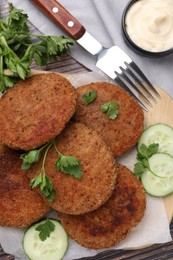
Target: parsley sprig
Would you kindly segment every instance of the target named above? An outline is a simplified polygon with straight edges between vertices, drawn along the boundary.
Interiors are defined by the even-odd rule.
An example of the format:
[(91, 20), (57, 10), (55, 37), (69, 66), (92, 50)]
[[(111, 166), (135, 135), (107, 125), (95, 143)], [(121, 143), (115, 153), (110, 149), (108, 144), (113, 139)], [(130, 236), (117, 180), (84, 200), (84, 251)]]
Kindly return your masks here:
[(39, 187), (41, 192), (48, 200), (48, 201), (52, 202), (54, 199), (55, 195), (55, 191), (53, 187), (52, 182), (46, 174), (45, 169), (45, 163), (48, 152), (52, 145), (52, 142), (51, 142), (47, 145), (43, 158), (41, 170), (39, 175), (32, 179), (31, 179), (30, 183), (32, 187), (32, 188)]
[(32, 150), (26, 153), (21, 155), (20, 158), (23, 162), (21, 168), (25, 170), (28, 170), (31, 166), (33, 164), (37, 163), (40, 159), (43, 152), (44, 152), (41, 169), (40, 174), (32, 179), (31, 179), (30, 183), (32, 187), (32, 188), (39, 187), (39, 188), (41, 192), (49, 201), (53, 201), (55, 196), (55, 191), (53, 187), (52, 182), (47, 175), (45, 171), (45, 164), (48, 152), (53, 145), (56, 152), (57, 152), (58, 158), (56, 162), (55, 163), (55, 168), (65, 174), (68, 174), (76, 178), (81, 179), (82, 177), (82, 173), (81, 164), (79, 160), (76, 157), (63, 155), (58, 149), (55, 140), (53, 140), (41, 147), (42, 148)]
[[(4, 93), (3, 92), (7, 89), (11, 87), (20, 79), (25, 79), (30, 72), (30, 67), (32, 62), (35, 61), (36, 64), (40, 66), (45, 65), (49, 62), (54, 60), (58, 57), (68, 52), (69, 46), (75, 43), (73, 39), (62, 36), (50, 36), (39, 34), (31, 34), (28, 25), (28, 16), (20, 9), (16, 9), (11, 3), (9, 6), (9, 16), (0, 20), (0, 92)], [(9, 69), (10, 73), (6, 73), (5, 69)]]
[(137, 154), (137, 158), (138, 162), (134, 165), (134, 174), (140, 178), (141, 178), (142, 174), (148, 170), (151, 171), (148, 159), (154, 154), (158, 152), (159, 144), (155, 143), (152, 143), (154, 144), (150, 144), (148, 147), (144, 144), (141, 144), (141, 145)]
[(47, 218), (43, 223), (43, 221), (37, 226), (36, 226), (35, 230), (39, 232), (39, 238), (43, 241), (45, 241), (55, 229), (55, 225), (51, 220)]
[(119, 115), (119, 111), (118, 107), (119, 109), (119, 104), (117, 102), (113, 101), (109, 101), (109, 102), (102, 105), (101, 106), (100, 108), (103, 113), (107, 113), (106, 114), (110, 119), (114, 120), (116, 117), (117, 119), (118, 113)]

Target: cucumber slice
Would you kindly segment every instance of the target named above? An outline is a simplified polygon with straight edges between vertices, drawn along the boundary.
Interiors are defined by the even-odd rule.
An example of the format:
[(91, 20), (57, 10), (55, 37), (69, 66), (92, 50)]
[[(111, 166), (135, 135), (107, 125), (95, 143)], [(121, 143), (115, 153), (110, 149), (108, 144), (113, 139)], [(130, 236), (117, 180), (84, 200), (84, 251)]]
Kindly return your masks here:
[(152, 172), (159, 177), (172, 177), (173, 175), (173, 157), (168, 154), (161, 153), (157, 153), (157, 154), (152, 155), (148, 160), (150, 167), (151, 172)]
[(171, 194), (173, 191), (173, 176), (171, 177), (166, 178), (162, 178), (158, 177), (151, 172), (150, 171), (146, 171), (146, 172), (142, 174), (141, 181), (146, 192), (151, 195), (153, 196), (162, 197)]
[(33, 225), (27, 230), (26, 231), (23, 238), (23, 248), (25, 252), (26, 255), (32, 260), (61, 260), (66, 252), (68, 245), (68, 238), (67, 234), (60, 223), (56, 220), (50, 219), (51, 221), (55, 226), (55, 231), (51, 232), (50, 237), (46, 238), (46, 240), (42, 241), (39, 237), (39, 232), (35, 229), (38, 225), (42, 224), (46, 221), (44, 220), (43, 220)]
[(151, 126), (150, 126), (144, 130), (138, 143), (138, 151), (141, 145), (142, 144), (146, 144), (144, 145), (148, 146), (153, 143), (157, 143), (159, 144), (159, 148), (158, 152), (162, 153), (166, 153), (172, 155), (173, 157), (173, 128), (165, 124), (156, 124)]

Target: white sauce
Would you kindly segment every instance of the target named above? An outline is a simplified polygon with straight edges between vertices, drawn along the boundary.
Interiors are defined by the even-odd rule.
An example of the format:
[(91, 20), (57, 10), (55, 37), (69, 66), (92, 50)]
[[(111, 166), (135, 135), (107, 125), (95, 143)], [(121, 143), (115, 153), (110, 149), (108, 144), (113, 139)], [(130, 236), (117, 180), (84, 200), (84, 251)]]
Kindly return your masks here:
[(127, 33), (134, 43), (143, 49), (153, 52), (158, 52), (167, 50), (173, 47), (173, 0), (140, 0), (132, 5), (127, 13), (126, 18), (126, 25)]

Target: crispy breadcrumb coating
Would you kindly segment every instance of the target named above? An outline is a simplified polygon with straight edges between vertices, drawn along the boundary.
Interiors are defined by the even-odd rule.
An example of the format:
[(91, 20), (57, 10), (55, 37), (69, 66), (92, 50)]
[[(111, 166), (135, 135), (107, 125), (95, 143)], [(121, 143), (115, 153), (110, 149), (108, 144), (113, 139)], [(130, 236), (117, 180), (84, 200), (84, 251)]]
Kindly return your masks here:
[(76, 93), (74, 88), (69, 81), (62, 76), (54, 73), (48, 73), (46, 74), (38, 74), (30, 77), (23, 81), (18, 82), (15, 86), (7, 91), (0, 100), (0, 142), (12, 148), (17, 149), (30, 150), (40, 146), (60, 133), (75, 111), (76, 99)]
[[(96, 82), (98, 83), (93, 83), (77, 88), (77, 95), (78, 93), (76, 110), (73, 119), (77, 122), (81, 122), (94, 129), (100, 134), (110, 148), (113, 153), (115, 157), (122, 155), (136, 144), (143, 130), (144, 126), (143, 127), (144, 115), (142, 109), (137, 102), (132, 96), (119, 86), (106, 82)], [(119, 113), (118, 117), (114, 120), (109, 119), (107, 115), (101, 111), (100, 106), (110, 101), (116, 101), (119, 105)], [(82, 94), (95, 90), (97, 91), (97, 97), (93, 102), (88, 105), (85, 104), (82, 98)]]
[(21, 167), (20, 153), (0, 144), (0, 225), (3, 226), (16, 227), (14, 228), (28, 227), (33, 223), (41, 219), (49, 211), (49, 207), (44, 201), (40, 194), (34, 190), (32, 190), (29, 184), (29, 179), (27, 176), (26, 171), (22, 170)]
[[(58, 149), (63, 155), (70, 156), (75, 156), (81, 163), (83, 176), (81, 179), (77, 179), (70, 175), (62, 173), (61, 171), (55, 169), (55, 163), (58, 158), (58, 156), (53, 146), (47, 156), (45, 166), (45, 172), (51, 180), (56, 191), (56, 194), (54, 202), (48, 203), (51, 207), (59, 211), (70, 214), (80, 214), (94, 210), (104, 203), (111, 195), (114, 189), (117, 173), (114, 158), (112, 154), (102, 139), (95, 131), (80, 123), (70, 123), (57, 138), (56, 142)], [(28, 174), (33, 178), (39, 174), (41, 168), (41, 162), (32, 167)]]
[(112, 247), (116, 245), (126, 238), (130, 232), (143, 218), (146, 206), (146, 199), (144, 190), (139, 180), (125, 167), (119, 165), (118, 170), (117, 182), (113, 193), (109, 200), (102, 206), (98, 209), (92, 212), (77, 216), (74, 216), (61, 213), (58, 213), (61, 223), (71, 238), (75, 240), (80, 244), (85, 247), (93, 249), (100, 249), (105, 248)]

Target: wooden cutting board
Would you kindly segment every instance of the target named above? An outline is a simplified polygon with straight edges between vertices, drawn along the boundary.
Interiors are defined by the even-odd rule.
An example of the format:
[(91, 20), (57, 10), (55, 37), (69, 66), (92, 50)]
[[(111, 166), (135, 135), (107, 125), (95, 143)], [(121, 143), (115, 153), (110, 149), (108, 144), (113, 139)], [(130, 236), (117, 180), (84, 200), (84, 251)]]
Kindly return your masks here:
[[(146, 127), (152, 124), (159, 123), (164, 123), (169, 125), (173, 127), (173, 101), (171, 97), (164, 91), (161, 89), (157, 87), (156, 88), (161, 97), (161, 99), (157, 98), (156, 97), (157, 103), (151, 101), (152, 105), (153, 103), (153, 108), (147, 107), (149, 111), (144, 113), (145, 115), (145, 127)], [(171, 222), (173, 215), (173, 194), (163, 198), (164, 204), (169, 222)]]

